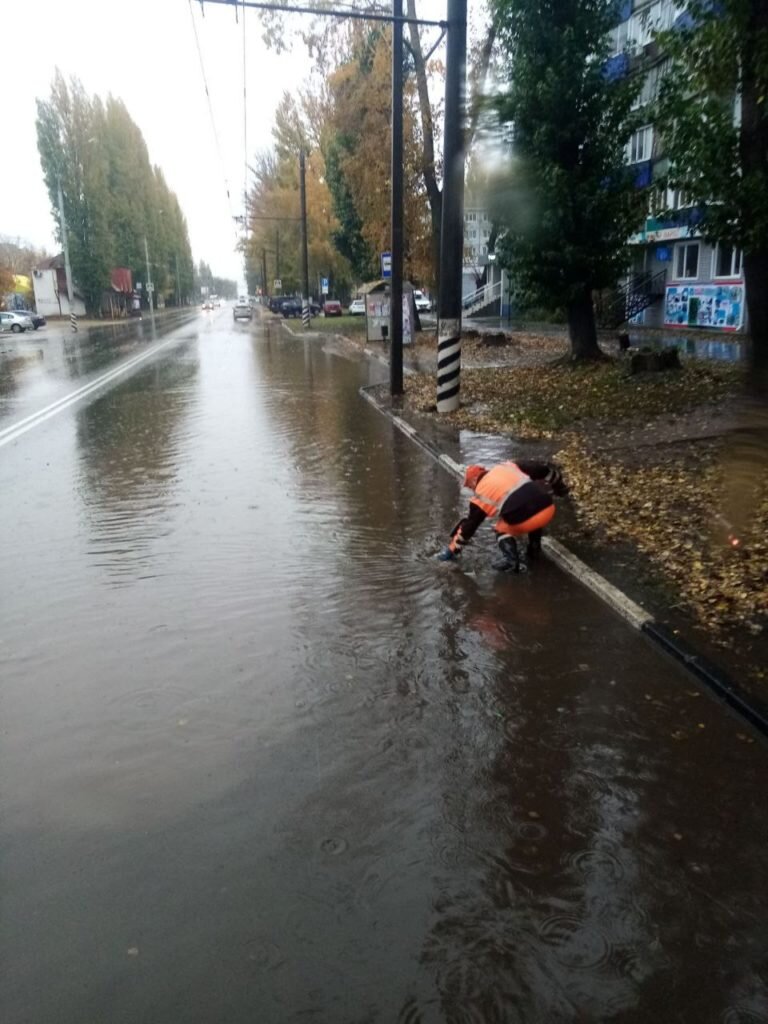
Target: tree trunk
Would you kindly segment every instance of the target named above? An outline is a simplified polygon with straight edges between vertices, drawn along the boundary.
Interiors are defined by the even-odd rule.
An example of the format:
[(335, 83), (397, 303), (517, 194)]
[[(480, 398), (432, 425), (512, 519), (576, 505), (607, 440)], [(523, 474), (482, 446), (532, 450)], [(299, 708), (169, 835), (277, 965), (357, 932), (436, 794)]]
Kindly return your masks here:
[(595, 317), (591, 289), (586, 285), (580, 294), (568, 303), (567, 311), (569, 335), (571, 347), (570, 362), (578, 362), (602, 360), (606, 358), (604, 354), (597, 344)]
[(744, 253), (744, 275), (747, 307), (749, 319), (748, 366), (748, 387), (752, 393), (764, 397), (768, 396), (768, 249), (762, 249)]
[[(418, 96), (422, 135), (421, 169), (430, 208), (432, 235), (432, 265), (435, 289), (439, 289), (439, 262), (442, 209), (442, 193), (437, 181), (435, 166), (434, 133), (433, 117), (429, 93), (428, 76), (419, 34), (419, 26), (413, 22), (409, 22), (410, 48), (413, 57)], [(408, 17), (413, 19), (417, 18), (415, 0), (407, 0), (407, 9)]]

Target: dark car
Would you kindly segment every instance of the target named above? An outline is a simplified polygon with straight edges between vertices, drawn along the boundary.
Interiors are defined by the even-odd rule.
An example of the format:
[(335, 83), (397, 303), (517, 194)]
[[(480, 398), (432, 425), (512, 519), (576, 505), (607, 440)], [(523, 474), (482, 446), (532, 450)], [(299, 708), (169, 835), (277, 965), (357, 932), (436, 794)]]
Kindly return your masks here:
[(301, 317), (302, 313), (302, 304), (300, 300), (291, 298), (283, 301), (280, 311), (284, 318), (295, 317)]
[(323, 312), (326, 317), (337, 316), (342, 316), (342, 305), (339, 300), (331, 299), (326, 299), (323, 305)]
[(287, 300), (284, 296), (273, 296), (269, 298), (268, 307), (272, 313), (280, 313), (282, 304)]

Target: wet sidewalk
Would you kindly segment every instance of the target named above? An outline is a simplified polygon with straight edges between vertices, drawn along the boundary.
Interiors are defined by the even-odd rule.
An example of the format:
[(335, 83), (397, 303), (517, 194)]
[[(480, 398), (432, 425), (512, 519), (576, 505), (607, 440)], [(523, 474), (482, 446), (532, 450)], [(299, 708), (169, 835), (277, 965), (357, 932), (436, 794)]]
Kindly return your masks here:
[(386, 370), (369, 360), (273, 329), (221, 321), (194, 327), (191, 339), (106, 391), (0, 452), (1, 535), (12, 540), (3, 550), (3, 743), (0, 747), (3, 1011), (14, 1024), (168, 1021), (196, 1024), (527, 1022), (609, 1021), (738, 1024), (767, 1018), (768, 883), (763, 867), (768, 818), (765, 794), (767, 747), (598, 602), (546, 562), (521, 580), (493, 574), (491, 535), (480, 536), (461, 567), (438, 565), (432, 557), (462, 510), (455, 482), (358, 396), (358, 387), (380, 382)]

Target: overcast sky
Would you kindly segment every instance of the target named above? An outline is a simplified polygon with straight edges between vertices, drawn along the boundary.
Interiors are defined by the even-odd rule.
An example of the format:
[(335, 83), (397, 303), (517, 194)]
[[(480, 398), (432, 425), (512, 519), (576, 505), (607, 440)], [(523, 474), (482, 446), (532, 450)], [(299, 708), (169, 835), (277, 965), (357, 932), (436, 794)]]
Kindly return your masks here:
[[(35, 134), (36, 97), (47, 97), (56, 65), (67, 75), (76, 74), (90, 93), (121, 96), (144, 135), (152, 162), (161, 166), (187, 217), (194, 258), (208, 261), (216, 274), (242, 279), (242, 260), (234, 250), (235, 237), (224, 182), (228, 178), (234, 213), (241, 213), (244, 167), (242, 24), (236, 24), (233, 10), (206, 3), (204, 19), (196, 0), (193, 4), (225, 167), (217, 155), (194, 38), (188, 0), (135, 0), (130, 5), (90, 0), (36, 0), (35, 5), (3, 4), (3, 53), (0, 63), (0, 94), (3, 98), (4, 124), (0, 181), (0, 232), (55, 250), (54, 227), (40, 166)], [(247, 12), (246, 32), (248, 55), (248, 144), (251, 151), (269, 145), (272, 116), (283, 91), (297, 84), (297, 57), (278, 57), (263, 46), (257, 13)], [(302, 75), (309, 63), (303, 54), (298, 69)]]
[[(221, 161), (218, 156), (205, 95), (188, 0), (134, 0), (129, 6), (110, 0), (37, 0), (32, 6), (8, 1), (2, 6), (3, 52), (0, 61), (0, 95), (3, 99), (3, 133), (0, 184), (0, 232), (55, 251), (54, 225), (41, 171), (35, 133), (36, 97), (47, 98), (55, 67), (79, 77), (89, 93), (120, 96), (143, 133), (152, 162), (161, 166), (187, 217), (194, 260), (206, 259), (217, 274), (243, 280), (242, 259), (234, 250), (236, 235), (230, 212), (241, 213), (244, 176), (243, 77), (242, 23), (237, 25), (233, 9), (208, 3), (203, 18), (197, 0), (192, 5), (202, 50), (221, 149)], [(270, 146), (273, 114), (284, 90), (295, 90), (307, 76), (311, 62), (299, 43), (293, 53), (278, 56), (263, 45), (258, 11), (246, 11), (248, 117), (247, 130), (249, 153)], [(421, 17), (444, 17), (445, 0), (421, 0)], [(229, 183), (233, 211), (227, 201), (225, 178)]]

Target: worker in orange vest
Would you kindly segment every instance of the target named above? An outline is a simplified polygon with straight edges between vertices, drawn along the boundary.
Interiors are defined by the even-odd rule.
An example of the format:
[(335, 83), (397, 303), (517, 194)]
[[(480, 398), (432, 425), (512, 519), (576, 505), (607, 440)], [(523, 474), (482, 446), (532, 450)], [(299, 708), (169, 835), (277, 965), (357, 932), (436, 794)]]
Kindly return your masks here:
[[(535, 556), (540, 552), (543, 530), (556, 513), (552, 495), (563, 496), (569, 492), (559, 470), (550, 464), (527, 460), (500, 463), (488, 469), (480, 465), (470, 465), (466, 470), (463, 486), (473, 491), (468, 515), (459, 522), (452, 532), (450, 544), (437, 555), (442, 562), (456, 559), (486, 517), (493, 520), (502, 558), (493, 565), (497, 570), (526, 573), (528, 556)], [(527, 544), (521, 543), (524, 537), (528, 538)]]

